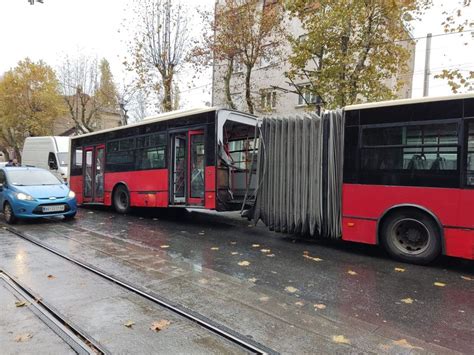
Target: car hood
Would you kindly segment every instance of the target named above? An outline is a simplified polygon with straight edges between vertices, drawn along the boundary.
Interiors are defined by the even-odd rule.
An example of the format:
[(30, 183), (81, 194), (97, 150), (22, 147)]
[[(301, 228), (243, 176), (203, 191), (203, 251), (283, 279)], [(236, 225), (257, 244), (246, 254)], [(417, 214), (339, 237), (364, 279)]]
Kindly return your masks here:
[(16, 191), (25, 193), (30, 195), (34, 198), (38, 199), (54, 197), (57, 198), (63, 198), (67, 196), (69, 192), (69, 187), (65, 185), (61, 184), (59, 185), (55, 185), (33, 186), (15, 186)]

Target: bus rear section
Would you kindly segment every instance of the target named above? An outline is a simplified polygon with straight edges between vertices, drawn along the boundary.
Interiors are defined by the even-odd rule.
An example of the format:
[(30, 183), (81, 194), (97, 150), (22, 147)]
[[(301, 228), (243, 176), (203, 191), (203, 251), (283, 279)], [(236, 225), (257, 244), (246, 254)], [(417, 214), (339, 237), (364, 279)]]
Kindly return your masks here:
[[(71, 186), (77, 194), (79, 204), (98, 204), (115, 207), (118, 212), (126, 213), (133, 207), (180, 207), (225, 210), (235, 209), (246, 188), (245, 183), (240, 176), (246, 175), (247, 158), (243, 161), (236, 161), (237, 155), (247, 157), (249, 153), (244, 149), (233, 150), (236, 146), (249, 147), (248, 143), (233, 143), (239, 141), (248, 141), (253, 140), (256, 119), (252, 116), (232, 111), (204, 108), (164, 114), (147, 119), (137, 124), (97, 132), (73, 138), (71, 145)], [(222, 159), (230, 159), (228, 164), (223, 164)]]

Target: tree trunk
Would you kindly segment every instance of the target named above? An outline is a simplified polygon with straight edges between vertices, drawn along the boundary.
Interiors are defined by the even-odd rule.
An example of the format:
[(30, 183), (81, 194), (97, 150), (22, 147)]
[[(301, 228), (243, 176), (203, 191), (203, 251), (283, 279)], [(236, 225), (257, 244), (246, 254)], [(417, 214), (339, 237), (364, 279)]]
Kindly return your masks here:
[(172, 111), (173, 107), (172, 92), (172, 84), (173, 76), (172, 69), (169, 69), (168, 73), (163, 75), (163, 85), (164, 93), (162, 101), (162, 108), (164, 112), (167, 112)]
[(227, 67), (226, 72), (224, 76), (224, 82), (225, 100), (228, 107), (232, 109), (236, 109), (236, 107), (232, 100), (230, 86), (233, 70), (234, 59), (233, 57), (229, 58)]
[(251, 77), (252, 67), (247, 65), (246, 64), (245, 83), (245, 96), (248, 109), (248, 113), (253, 114), (254, 112), (254, 106), (251, 95)]

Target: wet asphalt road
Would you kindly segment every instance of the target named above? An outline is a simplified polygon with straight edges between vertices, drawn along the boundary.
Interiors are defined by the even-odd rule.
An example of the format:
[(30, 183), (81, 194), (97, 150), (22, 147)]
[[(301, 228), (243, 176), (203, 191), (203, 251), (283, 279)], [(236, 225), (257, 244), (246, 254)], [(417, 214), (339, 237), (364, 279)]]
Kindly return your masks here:
[[(443, 258), (434, 265), (427, 267), (404, 264), (392, 261), (378, 248), (356, 244), (305, 240), (271, 232), (260, 226), (255, 227), (233, 214), (148, 210), (139, 210), (128, 216), (120, 216), (105, 209), (81, 209), (77, 220), (66, 225), (79, 230), (96, 231), (132, 245), (137, 245), (166, 253), (169, 258), (192, 265), (194, 270), (210, 269), (236, 279), (250, 281), (261, 289), (267, 289), (290, 297), (303, 313), (317, 313), (328, 319), (348, 324), (348, 320), (360, 319), (377, 329), (390, 328), (414, 338), (449, 349), (469, 354), (474, 347), (474, 263), (462, 260)], [(50, 232), (57, 221), (27, 222), (20, 227), (24, 230), (32, 229), (37, 233), (42, 230)]]

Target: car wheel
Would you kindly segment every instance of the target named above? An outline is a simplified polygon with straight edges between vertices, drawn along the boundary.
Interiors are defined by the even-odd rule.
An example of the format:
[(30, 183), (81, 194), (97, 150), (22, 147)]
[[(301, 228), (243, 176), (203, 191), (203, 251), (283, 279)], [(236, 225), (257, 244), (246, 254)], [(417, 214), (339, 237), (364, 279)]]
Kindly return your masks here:
[(4, 206), (3, 213), (4, 213), (5, 221), (9, 224), (14, 224), (17, 222), (17, 218), (15, 215), (10, 203), (6, 202)]
[(67, 220), (71, 220), (75, 218), (76, 214), (76, 212), (73, 213), (68, 215), (64, 215), (64, 219)]
[(114, 207), (117, 212), (120, 213), (124, 214), (129, 212), (130, 210), (130, 196), (128, 191), (126, 187), (122, 185), (120, 185), (114, 190), (113, 201)]
[(393, 214), (383, 223), (381, 230), (381, 242), (387, 252), (396, 259), (406, 262), (417, 264), (428, 264), (437, 258), (441, 252), (441, 235), (438, 227), (432, 219), (424, 213), (416, 211), (406, 211)]

